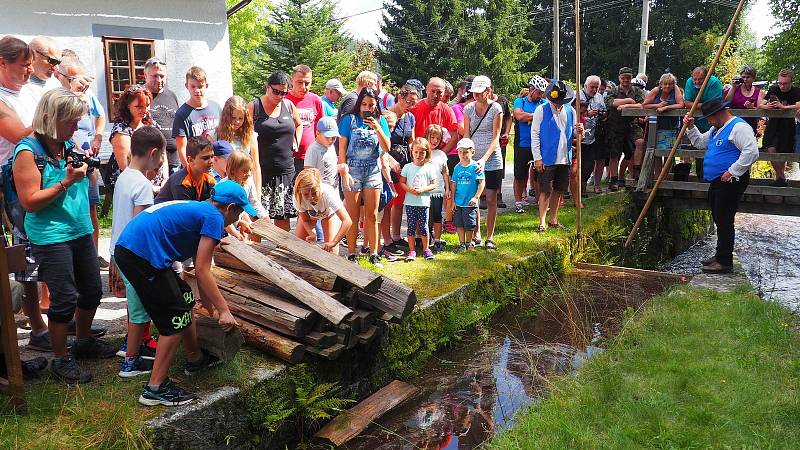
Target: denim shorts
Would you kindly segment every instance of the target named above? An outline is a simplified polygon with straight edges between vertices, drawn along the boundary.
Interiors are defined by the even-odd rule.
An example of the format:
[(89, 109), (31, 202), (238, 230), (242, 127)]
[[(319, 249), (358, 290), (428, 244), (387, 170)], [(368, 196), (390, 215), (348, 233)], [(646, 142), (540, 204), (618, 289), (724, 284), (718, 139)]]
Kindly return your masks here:
[(470, 231), (477, 229), (477, 207), (468, 207), (456, 206), (453, 218), (453, 223), (455, 227), (464, 229)]
[(95, 182), (94, 184), (90, 183), (88, 188), (89, 204), (92, 205), (96, 205), (100, 204), (99, 182)]
[(350, 186), (345, 186), (345, 190), (351, 192), (360, 192), (365, 189), (381, 189), (383, 184), (382, 177), (379, 169), (377, 165), (372, 165), (368, 166), (349, 166), (349, 174), (352, 180), (352, 181)]

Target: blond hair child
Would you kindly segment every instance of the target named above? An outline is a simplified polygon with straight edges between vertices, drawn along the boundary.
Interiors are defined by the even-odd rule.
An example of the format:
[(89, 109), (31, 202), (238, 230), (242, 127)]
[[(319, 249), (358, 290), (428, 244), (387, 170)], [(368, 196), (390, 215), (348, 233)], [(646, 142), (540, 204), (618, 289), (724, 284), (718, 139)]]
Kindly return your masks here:
[(327, 184), (322, 182), (320, 171), (315, 168), (305, 168), (296, 176), (294, 188), (294, 201), (298, 215), (295, 233), (298, 238), (308, 241), (316, 241), (315, 226), (317, 220), (321, 222), (324, 238), (322, 248), (326, 251), (338, 254), (338, 245), (352, 224), (352, 221), (339, 196), (338, 190)]
[(440, 149), (444, 135), (444, 130), (439, 124), (430, 124), (427, 129), (425, 137), (429, 142), (432, 149), (430, 161), (436, 168), (436, 188), (431, 192), (430, 219), (430, 227), (432, 231), (432, 248), (434, 252), (441, 252), (445, 243), (441, 239), (443, 219), (444, 202), (451, 200), (450, 185), (446, 153)]
[(409, 244), (409, 251), (406, 258), (408, 262), (416, 259), (416, 250), (415, 237), (420, 236), (423, 247), (423, 256), (427, 259), (433, 259), (434, 255), (429, 247), (428, 232), (428, 220), (429, 208), (431, 203), (430, 194), (436, 187), (436, 167), (430, 163), (431, 147), (427, 139), (419, 137), (414, 140), (411, 146), (412, 162), (403, 167), (400, 180), (401, 187), (407, 192), (404, 201), (407, 220), (407, 232)]

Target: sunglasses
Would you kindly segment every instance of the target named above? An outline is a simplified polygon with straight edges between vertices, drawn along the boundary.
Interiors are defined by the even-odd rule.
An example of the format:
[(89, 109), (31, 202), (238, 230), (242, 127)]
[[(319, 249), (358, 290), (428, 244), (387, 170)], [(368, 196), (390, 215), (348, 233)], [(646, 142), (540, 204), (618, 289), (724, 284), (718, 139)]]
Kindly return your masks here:
[(150, 66), (157, 65), (161, 65), (166, 66), (166, 63), (160, 59), (156, 57), (154, 57), (147, 60), (144, 65), (145, 68), (149, 68)]
[(43, 52), (40, 51), (36, 51), (36, 53), (43, 57), (48, 63), (49, 64), (55, 66), (60, 64), (61, 60), (48, 55)]
[(270, 86), (270, 88), (272, 92), (274, 95), (282, 97), (288, 95), (289, 91), (287, 90), (282, 90), (274, 89), (276, 88)]
[(131, 84), (126, 90), (126, 92), (131, 93), (141, 90), (144, 90), (145, 88), (144, 86), (136, 84)]

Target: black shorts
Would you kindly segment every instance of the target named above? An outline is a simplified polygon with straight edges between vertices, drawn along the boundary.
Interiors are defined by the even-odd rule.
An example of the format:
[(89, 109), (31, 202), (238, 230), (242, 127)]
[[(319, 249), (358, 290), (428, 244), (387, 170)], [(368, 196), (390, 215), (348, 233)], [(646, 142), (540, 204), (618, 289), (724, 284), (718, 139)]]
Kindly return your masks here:
[(430, 218), (429, 222), (431, 226), (435, 223), (442, 223), (443, 217), (443, 209), (444, 197), (440, 196), (433, 196), (429, 199), (431, 201), (429, 210)]
[(504, 170), (502, 169), (495, 170), (485, 171), (485, 190), (497, 190), (501, 188)]
[(452, 174), (455, 167), (460, 161), (458, 154), (453, 154), (455, 155), (449, 155), (447, 156), (447, 160), (448, 174)]
[[(794, 119), (771, 119), (767, 124), (764, 134), (763, 145), (764, 149), (775, 148), (777, 153), (793, 153), (795, 144), (795, 132), (796, 134)], [(783, 120), (788, 120), (784, 124)]]
[(529, 171), (531, 163), (533, 160), (532, 152), (530, 147), (520, 147), (514, 151), (514, 179), (518, 181), (523, 181), (529, 177)]
[(546, 166), (544, 167), (544, 171), (538, 175), (539, 189), (543, 193), (550, 193), (554, 191), (561, 192), (567, 192), (569, 188), (570, 165), (559, 164), (558, 165)]
[(114, 257), (118, 267), (136, 291), (145, 310), (150, 317), (160, 334), (168, 336), (180, 333), (192, 323), (192, 309), (195, 303), (192, 291), (189, 285), (170, 267), (163, 269), (156, 269), (146, 260), (124, 247), (116, 246)]

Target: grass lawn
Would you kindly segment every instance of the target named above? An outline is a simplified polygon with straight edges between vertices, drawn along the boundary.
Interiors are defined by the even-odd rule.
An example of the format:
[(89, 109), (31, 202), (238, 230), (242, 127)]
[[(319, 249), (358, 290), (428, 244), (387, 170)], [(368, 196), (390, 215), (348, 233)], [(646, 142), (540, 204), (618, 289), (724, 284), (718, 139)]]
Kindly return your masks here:
[(553, 396), (517, 417), (513, 429), (500, 435), (489, 447), (498, 449), (693, 448), (797, 448), (800, 441), (800, 340), (798, 316), (773, 303), (763, 301), (743, 290), (726, 294), (684, 286), (654, 299), (640, 311), (627, 317), (626, 324), (607, 350), (581, 368), (576, 375), (556, 380), (552, 383)]
[[(496, 251), (486, 251), (481, 247), (472, 252), (458, 253), (447, 251), (437, 254), (435, 260), (425, 260), (419, 256), (414, 262), (399, 261), (394, 263), (384, 263), (384, 269), (378, 269), (363, 261), (364, 265), (397, 281), (414, 288), (419, 298), (432, 298), (443, 294), (490, 273), (520, 258), (532, 255), (541, 250), (546, 244), (559, 240), (565, 241), (575, 234), (575, 210), (570, 199), (566, 201), (567, 207), (560, 209), (558, 221), (567, 227), (563, 229), (553, 229), (541, 234), (534, 231), (538, 226), (538, 210), (536, 206), (529, 206), (525, 214), (509, 212), (498, 215), (494, 239), (498, 247)], [(582, 220), (585, 227), (610, 208), (623, 200), (624, 193), (620, 192), (585, 199)], [(450, 249), (458, 245), (458, 237), (454, 234), (442, 234)], [(482, 238), (486, 237), (485, 222), (482, 226)], [(485, 218), (485, 209), (481, 213)]]

